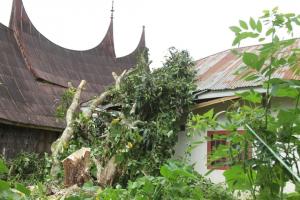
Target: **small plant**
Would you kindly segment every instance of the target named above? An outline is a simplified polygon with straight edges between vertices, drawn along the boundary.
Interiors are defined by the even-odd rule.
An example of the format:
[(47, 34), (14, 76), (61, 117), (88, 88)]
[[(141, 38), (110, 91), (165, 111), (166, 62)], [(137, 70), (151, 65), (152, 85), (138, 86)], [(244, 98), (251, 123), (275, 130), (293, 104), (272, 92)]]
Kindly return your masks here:
[(59, 119), (63, 119), (65, 117), (66, 113), (67, 110), (71, 103), (75, 93), (76, 89), (73, 87), (71, 87), (67, 89), (66, 90), (63, 94), (60, 100), (60, 102), (56, 109), (55, 116)]

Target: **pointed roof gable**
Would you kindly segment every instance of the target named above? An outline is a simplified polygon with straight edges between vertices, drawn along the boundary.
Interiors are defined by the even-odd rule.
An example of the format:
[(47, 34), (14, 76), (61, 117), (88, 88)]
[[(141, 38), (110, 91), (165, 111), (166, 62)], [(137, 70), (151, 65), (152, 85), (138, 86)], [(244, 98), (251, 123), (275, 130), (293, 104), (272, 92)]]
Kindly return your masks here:
[(117, 58), (117, 62), (121, 63), (125, 63), (130, 65), (134, 65), (137, 61), (137, 56), (141, 53), (146, 49), (145, 34), (145, 26), (143, 26), (142, 34), (141, 35), (140, 40), (135, 50), (129, 54), (125, 56)]
[(55, 44), (49, 40), (38, 31), (32, 23), (25, 10), (22, 0), (13, 0), (12, 12), (9, 27), (0, 24), (0, 83), (0, 123), (7, 123), (24, 126), (23, 125), (48, 129), (58, 129), (63, 127), (63, 123), (57, 121), (54, 115), (55, 108), (58, 100), (68, 86), (68, 82), (72, 82), (74, 86), (78, 85), (81, 80), (87, 80), (87, 86), (83, 96), (83, 100), (87, 100), (100, 93), (108, 86), (114, 82), (112, 72), (119, 74), (124, 70), (133, 67), (137, 61), (137, 52), (141, 52), (145, 46), (144, 30), (137, 48), (130, 54), (120, 58), (116, 58), (114, 46), (113, 27), (113, 17), (111, 17), (111, 21), (106, 34), (101, 43), (94, 48), (84, 51), (79, 51), (67, 49)]

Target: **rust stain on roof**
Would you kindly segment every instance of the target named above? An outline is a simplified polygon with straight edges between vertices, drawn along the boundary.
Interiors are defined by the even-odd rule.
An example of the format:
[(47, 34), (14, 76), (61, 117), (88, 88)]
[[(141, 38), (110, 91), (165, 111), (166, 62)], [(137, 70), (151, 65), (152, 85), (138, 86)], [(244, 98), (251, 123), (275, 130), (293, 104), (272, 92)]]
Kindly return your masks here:
[[(196, 63), (197, 78), (196, 82), (198, 91), (209, 90), (229, 90), (241, 88), (260, 86), (262, 85), (262, 81), (252, 80), (254, 81), (246, 81), (241, 79), (243, 74), (237, 75), (235, 73), (244, 66), (242, 59), (236, 55), (230, 50), (225, 50), (227, 51), (220, 52), (199, 60)], [(276, 71), (273, 76), (274, 78), (293, 79), (300, 79), (300, 76), (292, 72), (288, 67), (285, 67)], [(258, 45), (253, 46), (243, 47), (235, 50), (242, 52), (246, 51), (255, 53), (262, 46)], [(300, 39), (297, 39), (293, 45), (293, 47), (300, 47)], [(291, 47), (288, 49), (286, 49), (282, 52), (288, 52)]]

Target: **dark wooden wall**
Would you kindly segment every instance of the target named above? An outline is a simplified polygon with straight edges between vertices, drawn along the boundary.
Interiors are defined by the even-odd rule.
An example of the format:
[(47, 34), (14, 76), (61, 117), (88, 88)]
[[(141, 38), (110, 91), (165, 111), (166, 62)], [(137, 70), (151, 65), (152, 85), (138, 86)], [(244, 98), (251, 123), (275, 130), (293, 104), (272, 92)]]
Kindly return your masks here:
[(39, 153), (44, 152), (50, 152), (50, 147), (53, 141), (59, 137), (60, 133), (61, 132), (57, 132), (37, 129), (19, 127), (8, 125), (0, 124), (0, 153), (6, 158), (11, 158), (18, 154), (18, 153), (22, 151), (31, 152), (35, 152)]

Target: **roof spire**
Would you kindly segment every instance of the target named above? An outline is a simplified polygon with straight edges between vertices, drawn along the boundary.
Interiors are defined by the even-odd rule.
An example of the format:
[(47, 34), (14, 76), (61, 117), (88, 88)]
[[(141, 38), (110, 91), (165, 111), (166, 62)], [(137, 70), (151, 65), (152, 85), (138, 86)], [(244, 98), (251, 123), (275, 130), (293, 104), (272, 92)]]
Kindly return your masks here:
[(113, 19), (114, 15), (114, 10), (115, 12), (114, 7), (114, 0), (112, 0), (112, 4), (111, 13), (111, 19)]

